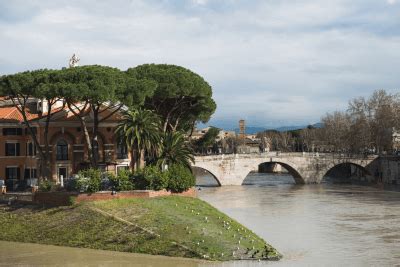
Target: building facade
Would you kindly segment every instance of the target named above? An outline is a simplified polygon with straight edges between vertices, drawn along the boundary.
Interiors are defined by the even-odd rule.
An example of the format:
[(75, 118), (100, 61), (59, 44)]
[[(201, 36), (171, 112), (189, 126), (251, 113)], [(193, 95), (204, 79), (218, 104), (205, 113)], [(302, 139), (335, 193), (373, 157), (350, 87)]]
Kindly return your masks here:
[[(0, 177), (11, 191), (19, 186), (26, 184), (33, 184), (37, 181), (39, 156), (30, 134), (19, 111), (9, 102), (0, 99), (0, 144)], [(66, 179), (74, 175), (80, 170), (89, 166), (89, 160), (83, 132), (80, 122), (68, 108), (64, 108), (61, 104), (54, 107), (59, 110), (52, 117), (49, 125), (48, 138), (50, 146), (51, 177), (54, 181), (59, 183), (61, 179)], [(113, 110), (107, 110), (102, 116), (112, 115), (99, 125), (98, 158), (99, 167), (116, 174), (118, 170), (128, 168), (130, 164), (130, 157), (125, 145), (117, 140), (115, 132), (120, 116), (120, 112), (113, 113)], [(40, 144), (44, 149), (44, 134), (45, 118), (43, 110), (39, 110), (40, 100), (32, 99), (32, 106), (37, 108), (31, 108), (28, 118), (36, 133)], [(85, 118), (89, 132), (93, 125), (91, 115), (89, 112)]]

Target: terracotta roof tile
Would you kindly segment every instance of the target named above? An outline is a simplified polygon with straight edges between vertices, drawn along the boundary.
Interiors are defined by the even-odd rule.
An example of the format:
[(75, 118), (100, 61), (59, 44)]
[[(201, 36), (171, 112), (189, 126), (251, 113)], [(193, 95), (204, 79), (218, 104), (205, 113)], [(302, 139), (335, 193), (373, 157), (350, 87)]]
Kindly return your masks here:
[[(23, 118), (22, 116), (16, 107), (10, 106), (6, 106), (8, 107), (0, 107), (0, 121), (7, 122), (23, 122)], [(28, 120), (32, 120), (37, 118), (40, 116), (37, 114), (27, 113), (27, 118)]]
[[(23, 117), (15, 106), (11, 106), (7, 105), (9, 106), (0, 106), (0, 122), (24, 122)], [(75, 116), (74, 115), (71, 111), (69, 111), (67, 107), (64, 107), (65, 111), (65, 113), (61, 116), (57, 118), (52, 118), (58, 121), (72, 121), (76, 120)], [(27, 113), (27, 116), (28, 120), (32, 120), (40, 118), (47, 115), (46, 113), (45, 113), (41, 115), (34, 113)], [(119, 120), (121, 116), (120, 114), (115, 114), (108, 120)], [(53, 113), (59, 111), (64, 108), (62, 107), (58, 107), (53, 109)]]

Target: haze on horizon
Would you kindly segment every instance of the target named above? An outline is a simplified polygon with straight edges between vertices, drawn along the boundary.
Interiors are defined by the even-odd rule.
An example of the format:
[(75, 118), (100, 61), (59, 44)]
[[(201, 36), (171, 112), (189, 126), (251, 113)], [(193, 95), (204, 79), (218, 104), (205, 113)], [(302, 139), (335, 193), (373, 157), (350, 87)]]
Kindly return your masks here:
[(123, 69), (146, 63), (166, 63), (184, 66), (203, 76), (211, 84), (218, 109), (209, 123), (221, 127), (235, 127), (239, 119), (246, 119), (248, 125), (271, 127), (286, 125), (303, 125), (316, 123), (327, 112), (346, 109), (349, 98), (370, 95), (375, 89), (385, 89), (392, 93), (399, 88), (400, 78), (398, 72), (400, 60), (400, 0), (334, 0), (330, 1), (292, 0), (256, 1), (234, 0), (192, 0), (184, 1), (162, 0), (70, 1), (21, 1), (0, 0), (0, 75), (41, 68), (59, 68), (67, 66), (68, 60), (73, 53), (77, 53), (83, 65), (97, 64), (113, 66)]

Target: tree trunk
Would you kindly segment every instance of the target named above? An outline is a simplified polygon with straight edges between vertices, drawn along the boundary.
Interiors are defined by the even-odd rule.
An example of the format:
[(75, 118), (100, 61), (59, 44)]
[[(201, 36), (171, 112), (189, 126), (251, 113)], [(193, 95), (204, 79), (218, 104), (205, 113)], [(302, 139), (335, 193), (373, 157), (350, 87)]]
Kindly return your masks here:
[(81, 118), (81, 124), (84, 134), (85, 141), (87, 145), (88, 150), (88, 154), (89, 160), (91, 167), (95, 168), (96, 166), (96, 164), (94, 160), (93, 159), (93, 149), (90, 137), (85, 120), (84, 118)]
[(136, 167), (136, 171), (138, 171), (143, 168), (141, 167), (144, 165), (142, 159), (143, 161), (144, 152), (143, 154), (143, 149), (137, 149)]
[[(33, 130), (31, 125), (27, 118), (26, 113), (26, 105), (27, 99), (23, 97), (22, 96), (23, 101), (22, 103), (20, 97), (16, 98), (18, 99), (19, 105), (13, 100), (12, 99), (13, 103), (22, 116), (25, 124), (27, 127), (32, 139), (32, 141), (34, 145), (39, 153), (40, 161), (44, 161), (45, 158), (46, 160), (46, 156), (38, 140), (37, 135)], [(39, 183), (42, 177), (47, 178), (48, 174), (48, 170), (47, 172), (46, 169), (49, 165), (41, 163), (42, 164), (39, 169), (38, 182)]]
[(45, 178), (48, 179), (50, 178), (51, 171), (49, 167), (51, 166), (51, 162), (50, 161), (51, 157), (49, 149), (50, 146), (49, 141), (48, 135), (49, 131), (49, 126), (51, 118), (51, 112), (53, 104), (52, 104), (51, 100), (47, 100), (47, 114), (44, 132), (44, 146), (45, 144), (44, 151), (43, 166), (42, 166)]
[[(87, 102), (83, 108), (79, 109), (74, 103), (67, 103), (67, 105), (69, 109), (80, 122), (84, 134), (84, 138), (87, 146), (89, 160), (91, 167), (95, 168), (96, 166), (95, 162), (93, 160), (93, 150), (90, 136), (87, 127), (85, 119), (85, 113), (84, 115), (87, 106)], [(75, 105), (74, 106), (78, 112), (74, 110), (71, 106), (71, 105)]]
[(145, 153), (143, 148), (140, 153), (139, 164), (140, 169), (143, 169), (145, 166)]
[(135, 163), (136, 163), (135, 159), (136, 155), (135, 157), (135, 152), (132, 148), (130, 151), (131, 156), (131, 160), (130, 165), (132, 173), (135, 173)]
[(92, 157), (94, 166), (91, 167), (97, 168), (98, 164), (99, 147), (98, 144), (98, 131), (99, 121), (98, 114), (99, 116), (98, 110), (99, 112), (98, 106), (92, 106), (93, 116), (93, 130), (91, 144), (92, 142)]

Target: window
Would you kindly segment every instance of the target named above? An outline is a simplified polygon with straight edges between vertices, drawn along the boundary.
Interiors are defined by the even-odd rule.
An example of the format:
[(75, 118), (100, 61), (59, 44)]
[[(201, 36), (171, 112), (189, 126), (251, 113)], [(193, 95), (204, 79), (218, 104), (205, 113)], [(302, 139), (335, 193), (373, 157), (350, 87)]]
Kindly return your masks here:
[(38, 178), (37, 177), (37, 172), (36, 168), (25, 168), (24, 173), (24, 179)]
[(128, 158), (127, 147), (125, 143), (121, 142), (120, 141), (117, 145), (117, 159), (126, 159)]
[(6, 179), (19, 179), (20, 175), (20, 169), (17, 167), (6, 167)]
[(68, 145), (66, 141), (64, 140), (59, 140), (57, 143), (56, 155), (56, 159), (59, 160), (68, 160)]
[(8, 156), (19, 156), (20, 154), (20, 144), (18, 143), (6, 143), (5, 146), (5, 155)]
[(36, 152), (36, 147), (32, 142), (28, 142), (27, 144), (26, 151), (26, 155), (29, 156), (35, 156), (37, 151)]
[(3, 128), (3, 134), (4, 136), (11, 135), (22, 135), (22, 128)]

